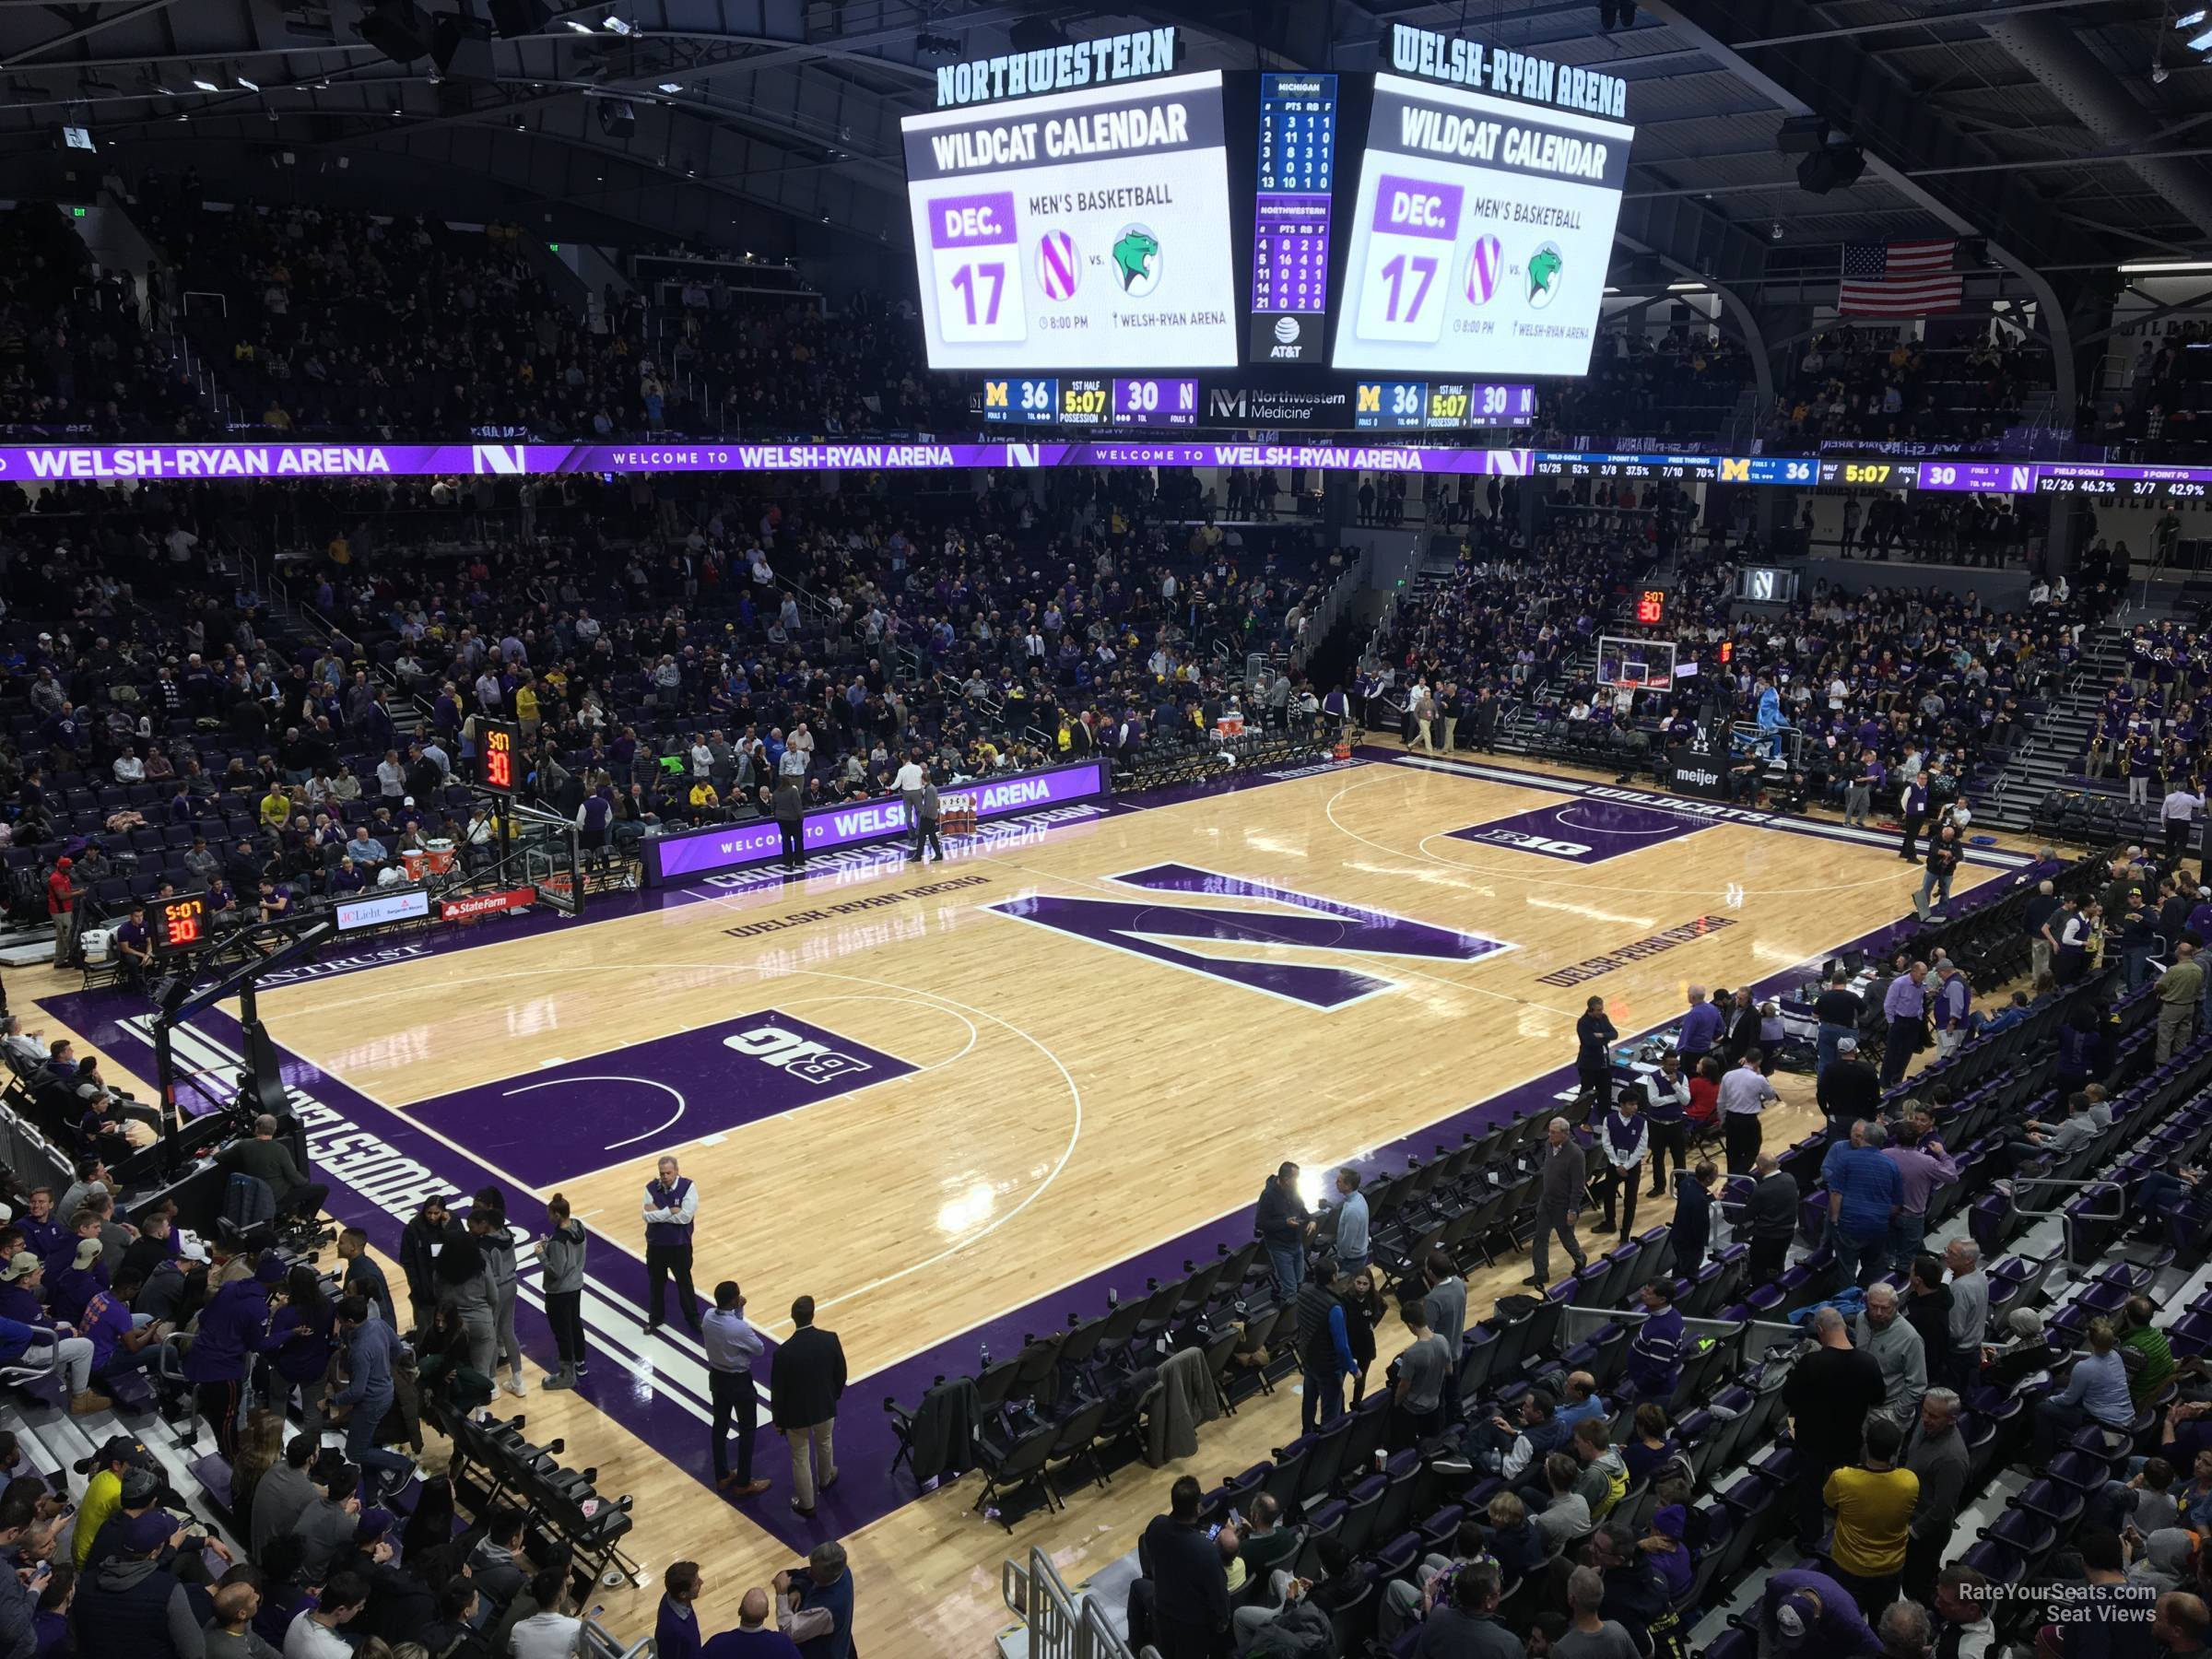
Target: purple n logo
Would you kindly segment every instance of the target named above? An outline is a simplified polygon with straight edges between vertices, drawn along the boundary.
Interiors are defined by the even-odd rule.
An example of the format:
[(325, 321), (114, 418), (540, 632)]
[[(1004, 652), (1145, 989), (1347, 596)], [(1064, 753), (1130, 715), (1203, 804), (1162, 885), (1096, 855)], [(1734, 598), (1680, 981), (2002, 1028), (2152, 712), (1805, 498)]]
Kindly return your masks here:
[(1167, 864), (1117, 876), (1117, 882), (1149, 890), (1262, 900), (1295, 908), (1300, 913), (1040, 895), (990, 906), (1001, 913), (1320, 1009), (1332, 1010), (1394, 988), (1395, 982), (1346, 969), (1307, 963), (1235, 959), (1187, 951), (1164, 941), (1179, 938), (1467, 962), (1510, 947), (1500, 941), (1179, 864)]

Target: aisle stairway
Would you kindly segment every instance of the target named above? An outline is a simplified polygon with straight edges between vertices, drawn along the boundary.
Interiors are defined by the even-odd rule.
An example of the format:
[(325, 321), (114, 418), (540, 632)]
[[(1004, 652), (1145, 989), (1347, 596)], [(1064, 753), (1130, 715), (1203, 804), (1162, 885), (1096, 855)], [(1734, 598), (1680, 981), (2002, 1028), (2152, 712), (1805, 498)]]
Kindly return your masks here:
[(2019, 831), (2029, 827), (2034, 807), (2047, 792), (2078, 774), (2104, 692), (2126, 664), (2128, 628), (2106, 621), (2087, 637), (2080, 664), (2068, 686), (2053, 700), (1994, 782), (1977, 810), (1978, 820), (1985, 826)]

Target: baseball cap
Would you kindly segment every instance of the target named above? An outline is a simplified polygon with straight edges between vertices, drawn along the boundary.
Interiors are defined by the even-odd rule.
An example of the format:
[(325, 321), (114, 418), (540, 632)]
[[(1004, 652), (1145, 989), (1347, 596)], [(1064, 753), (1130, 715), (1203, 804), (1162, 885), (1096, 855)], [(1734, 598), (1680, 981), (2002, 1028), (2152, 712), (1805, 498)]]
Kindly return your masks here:
[(27, 1251), (20, 1251), (11, 1256), (6, 1268), (0, 1270), (0, 1280), (14, 1282), (27, 1277), (40, 1266), (40, 1259), (34, 1254)]
[(254, 1270), (254, 1277), (260, 1284), (272, 1285), (281, 1282), (286, 1277), (288, 1269), (283, 1260), (273, 1251), (265, 1251), (257, 1260)]
[(74, 1265), (78, 1269), (88, 1268), (101, 1256), (104, 1247), (99, 1239), (88, 1239), (80, 1240), (76, 1247), (74, 1258)]
[(358, 1542), (370, 1543), (382, 1537), (391, 1530), (396, 1519), (392, 1512), (380, 1508), (363, 1508), (357, 1518), (356, 1538)]
[(138, 1508), (151, 1500), (160, 1488), (160, 1477), (152, 1470), (133, 1465), (122, 1477), (120, 1497), (122, 1507), (128, 1509)]
[(63, 855), (56, 860), (57, 867), (66, 869), (74, 866), (74, 859), (67, 855)]
[(93, 1454), (74, 1464), (75, 1472), (88, 1474), (112, 1463), (121, 1462), (149, 1470), (155, 1467), (152, 1455), (139, 1440), (130, 1436), (113, 1436), (100, 1446)]
[(1846, 1037), (1838, 1040), (1836, 1046), (1839, 1052), (1855, 1052), (1858, 1046), (1857, 1039), (1851, 1037)]
[(178, 1526), (173, 1518), (161, 1511), (150, 1511), (130, 1520), (124, 1528), (122, 1553), (132, 1556), (147, 1556), (155, 1553), (164, 1547)]
[(1794, 1647), (1804, 1642), (1812, 1630), (1818, 1614), (1818, 1606), (1810, 1596), (1803, 1593), (1795, 1593), (1785, 1597), (1776, 1611), (1776, 1624), (1783, 1645)]

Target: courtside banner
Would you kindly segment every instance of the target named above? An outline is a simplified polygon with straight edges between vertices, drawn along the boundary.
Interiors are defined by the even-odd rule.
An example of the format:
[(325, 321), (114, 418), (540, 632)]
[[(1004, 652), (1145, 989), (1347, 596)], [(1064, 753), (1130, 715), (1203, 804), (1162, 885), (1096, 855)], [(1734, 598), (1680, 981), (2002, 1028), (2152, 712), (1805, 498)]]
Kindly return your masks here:
[[(774, 820), (764, 819), (646, 840), (642, 844), (648, 885), (714, 875), (771, 861), (782, 855), (781, 833)], [(1108, 794), (1110, 774), (1105, 761), (1092, 760), (1048, 771), (975, 780), (940, 789), (940, 806), (947, 812), (971, 806), (980, 822), (1092, 799)], [(807, 855), (908, 834), (904, 804), (896, 796), (813, 809), (803, 819), (803, 847)]]
[(449, 922), (523, 909), (535, 903), (538, 896), (535, 886), (441, 901), (440, 921)]

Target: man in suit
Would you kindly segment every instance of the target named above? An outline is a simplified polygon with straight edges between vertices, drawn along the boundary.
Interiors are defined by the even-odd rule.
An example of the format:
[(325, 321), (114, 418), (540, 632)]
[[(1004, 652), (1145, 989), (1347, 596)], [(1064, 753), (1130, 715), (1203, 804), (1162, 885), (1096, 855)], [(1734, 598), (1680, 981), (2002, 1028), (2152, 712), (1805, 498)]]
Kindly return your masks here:
[(794, 1333), (775, 1352), (771, 1381), (771, 1421), (785, 1435), (791, 1453), (794, 1492), (790, 1507), (803, 1517), (813, 1515), (817, 1489), (827, 1491), (837, 1480), (832, 1438), (837, 1405), (847, 1380), (845, 1357), (836, 1335), (814, 1326), (815, 1304), (811, 1296), (800, 1296), (791, 1307)]
[(1541, 1159), (1535, 1235), (1531, 1244), (1533, 1271), (1525, 1282), (1542, 1289), (1547, 1286), (1549, 1236), (1555, 1230), (1579, 1273), (1587, 1259), (1576, 1235), (1575, 1223), (1586, 1201), (1586, 1157), (1583, 1147), (1574, 1141), (1567, 1119), (1556, 1116), (1548, 1125), (1547, 1145)]
[(801, 868), (805, 860), (804, 839), (805, 801), (798, 779), (792, 777), (782, 777), (777, 780), (772, 798), (772, 813), (779, 829), (782, 866), (788, 871)]
[(666, 1155), (658, 1160), (656, 1179), (647, 1185), (641, 1210), (646, 1228), (648, 1287), (648, 1315), (644, 1327), (648, 1333), (657, 1331), (664, 1323), (666, 1285), (671, 1273), (676, 1277), (683, 1317), (696, 1336), (701, 1333), (699, 1300), (692, 1282), (693, 1238), (698, 1205), (698, 1190), (688, 1179), (681, 1176), (677, 1159)]

